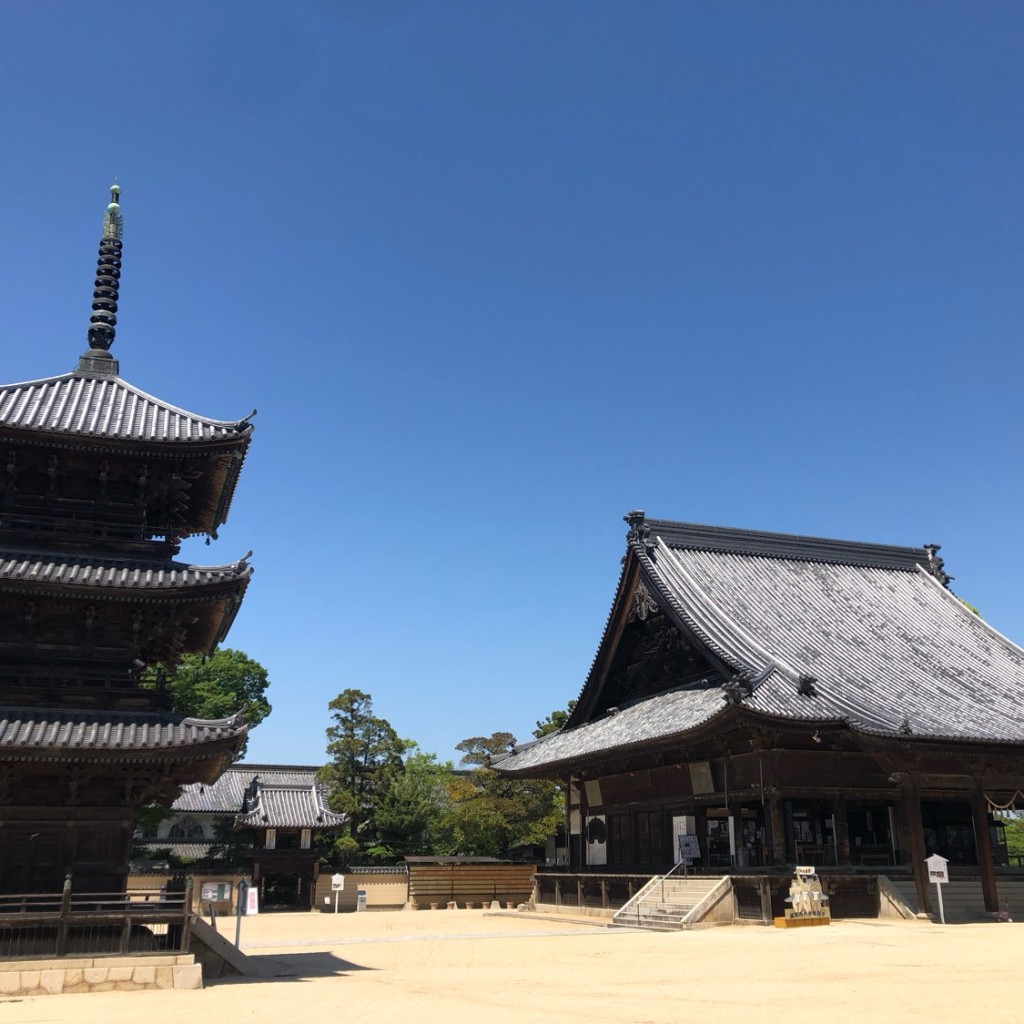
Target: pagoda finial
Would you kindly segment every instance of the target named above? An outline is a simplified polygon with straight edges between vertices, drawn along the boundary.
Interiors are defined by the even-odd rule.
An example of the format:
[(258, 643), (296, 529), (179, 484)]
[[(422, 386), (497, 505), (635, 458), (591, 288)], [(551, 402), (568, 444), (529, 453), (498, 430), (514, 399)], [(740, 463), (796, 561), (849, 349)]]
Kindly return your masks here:
[(88, 334), (89, 350), (80, 357), (78, 371), (97, 374), (116, 375), (119, 371), (118, 363), (108, 351), (114, 340), (121, 264), (123, 220), (119, 200), (121, 189), (116, 179), (110, 187), (111, 201), (105, 210), (93, 295), (92, 312)]

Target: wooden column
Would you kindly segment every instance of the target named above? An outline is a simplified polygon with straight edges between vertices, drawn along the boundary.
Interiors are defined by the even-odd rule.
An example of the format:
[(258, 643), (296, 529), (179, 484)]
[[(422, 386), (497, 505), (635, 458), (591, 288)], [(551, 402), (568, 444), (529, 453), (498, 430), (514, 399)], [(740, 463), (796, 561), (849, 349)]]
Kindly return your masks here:
[(773, 787), (770, 792), (769, 801), (772, 864), (777, 865), (785, 864), (787, 860), (786, 847), (786, 831), (781, 798), (777, 790)]
[(833, 802), (833, 807), (837, 860), (838, 864), (847, 865), (851, 864), (851, 856), (847, 809), (847, 802), (844, 795), (835, 795)]
[(586, 783), (581, 776), (579, 783), (580, 842), (580, 869), (584, 869), (589, 866), (589, 856), (587, 836), (587, 819), (589, 811), (586, 789)]
[(970, 795), (978, 861), (986, 910), (990, 912), (997, 912), (1000, 908), (989, 825), (987, 804), (980, 788), (975, 788)]
[(705, 805), (695, 804), (694, 809), (695, 825), (696, 833), (701, 852), (701, 867), (706, 870), (710, 865), (709, 856), (707, 829), (707, 808)]
[(927, 878), (926, 855), (919, 790), (916, 779), (909, 779), (904, 782), (900, 810), (905, 823), (905, 833), (909, 841), (908, 853), (913, 871), (919, 913), (930, 913), (929, 887)]

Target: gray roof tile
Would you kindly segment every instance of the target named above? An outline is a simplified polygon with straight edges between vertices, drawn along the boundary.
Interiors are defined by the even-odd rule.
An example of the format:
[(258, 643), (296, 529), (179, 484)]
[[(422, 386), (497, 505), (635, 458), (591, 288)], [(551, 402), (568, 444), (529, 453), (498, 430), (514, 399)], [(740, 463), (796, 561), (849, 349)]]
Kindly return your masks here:
[(6, 755), (21, 750), (27, 753), (51, 750), (94, 750), (155, 751), (192, 747), (226, 739), (240, 739), (248, 729), (240, 717), (217, 720), (185, 718), (168, 713), (65, 711), (44, 709), (0, 708), (0, 748)]
[(0, 550), (0, 581), (59, 584), (63, 587), (76, 587), (153, 590), (186, 588), (247, 579), (252, 571), (244, 559), (230, 565), (218, 566), (197, 566), (170, 561), (120, 559), (102, 556), (59, 559), (50, 554), (20, 551)]
[(43, 379), (0, 386), (0, 426), (97, 438), (114, 438), (122, 440), (192, 443), (247, 438), (252, 429), (250, 423), (213, 420), (175, 407), (140, 390), (119, 377), (91, 376), (73, 372)]
[[(648, 531), (631, 533), (629, 557), (638, 559), (645, 585), (681, 628), (695, 635), (725, 664), (757, 680), (740, 706), (769, 718), (844, 723), (863, 733), (941, 739), (1024, 743), (1024, 651), (971, 612), (934, 577), (942, 569), (927, 548), (902, 548), (645, 520)], [(711, 685), (660, 694), (524, 746), (499, 763), (502, 770), (525, 772), (655, 742), (679, 739), (728, 709), (721, 688)], [(600, 652), (583, 691), (600, 685)], [(800, 676), (814, 677), (812, 695), (800, 693)], [(607, 626), (602, 651), (611, 643)]]
[(176, 811), (232, 813), (237, 815), (237, 825), (264, 828), (311, 828), (334, 827), (344, 823), (345, 817), (328, 810), (322, 786), (316, 779), (316, 767), (238, 764), (230, 766), (213, 785), (194, 784), (185, 787), (171, 808)]

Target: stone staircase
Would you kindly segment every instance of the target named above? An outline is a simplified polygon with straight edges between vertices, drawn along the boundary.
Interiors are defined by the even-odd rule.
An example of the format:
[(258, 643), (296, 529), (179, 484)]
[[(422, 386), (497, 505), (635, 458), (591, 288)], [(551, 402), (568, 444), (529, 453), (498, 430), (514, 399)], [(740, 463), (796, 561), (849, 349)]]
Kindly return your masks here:
[[(944, 885), (942, 895), (945, 920), (947, 924), (968, 923), (992, 920), (994, 915), (986, 911), (980, 879), (954, 879)], [(1024, 921), (1024, 880), (1004, 876), (998, 878), (997, 883), (1001, 909), (1006, 909), (1013, 921)], [(900, 893), (908, 905), (915, 913), (919, 912), (914, 881), (910, 878), (891, 878), (890, 882)], [(935, 895), (935, 886), (929, 886), (930, 918), (935, 921), (939, 920), (938, 907)]]
[(675, 931), (691, 929), (704, 921), (706, 916), (714, 912), (717, 924), (721, 916), (723, 900), (728, 903), (725, 909), (726, 920), (732, 921), (734, 915), (731, 885), (729, 877), (683, 877), (672, 875), (653, 879), (616, 913), (611, 927), (628, 927), (659, 931)]

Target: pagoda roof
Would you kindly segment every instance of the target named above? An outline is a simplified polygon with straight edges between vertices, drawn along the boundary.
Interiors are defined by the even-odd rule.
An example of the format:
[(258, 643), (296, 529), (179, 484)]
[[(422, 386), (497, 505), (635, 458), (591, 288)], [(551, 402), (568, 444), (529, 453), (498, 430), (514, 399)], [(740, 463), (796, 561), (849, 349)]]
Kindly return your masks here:
[(218, 720), (206, 720), (156, 712), (100, 712), (88, 710), (71, 710), (0, 708), (0, 755), (6, 760), (17, 754), (52, 757), (63, 751), (79, 753), (84, 751), (156, 754), (225, 743), (237, 749), (246, 735), (248, 727), (240, 715)]
[(252, 432), (252, 424), (246, 420), (236, 421), (215, 420), (181, 409), (148, 394), (115, 375), (75, 371), (47, 378), (0, 386), (0, 426), (18, 430), (32, 431), (93, 440), (115, 440), (121, 442), (198, 445), (229, 442), (246, 446)]
[[(949, 589), (937, 547), (899, 547), (712, 527), (648, 519), (632, 513), (625, 564), (601, 645), (574, 710), (562, 731), (518, 748), (494, 766), (515, 773), (541, 772), (643, 747), (682, 743), (736, 715), (778, 723), (838, 724), (869, 737), (1024, 744), (1024, 651), (971, 611)], [(706, 678), (610, 707), (600, 701), (620, 635), (638, 595), (659, 611), (708, 661)]]
[(49, 584), (59, 586), (63, 595), (74, 596), (77, 591), (90, 597), (115, 596), (123, 599), (124, 592), (132, 590), (171, 591), (208, 587), (223, 583), (246, 584), (253, 571), (244, 558), (232, 564), (217, 566), (199, 566), (167, 560), (121, 559), (101, 555), (61, 557), (53, 554), (0, 549), (0, 583), (9, 582), (37, 586)]

